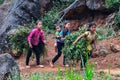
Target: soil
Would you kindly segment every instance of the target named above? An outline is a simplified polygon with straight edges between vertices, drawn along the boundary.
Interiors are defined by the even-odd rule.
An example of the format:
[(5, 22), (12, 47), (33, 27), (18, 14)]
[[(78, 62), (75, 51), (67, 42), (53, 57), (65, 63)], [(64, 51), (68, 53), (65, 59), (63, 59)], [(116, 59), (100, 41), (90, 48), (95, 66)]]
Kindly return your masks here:
[[(44, 68), (40, 68), (36, 67), (36, 63), (34, 59), (31, 59), (30, 62), (31, 67), (30, 69), (26, 69), (25, 66), (25, 57), (27, 56), (23, 55), (18, 59), (17, 60), (19, 64), (21, 72), (21, 74), (27, 75), (27, 74), (35, 72), (54, 72), (58, 71), (58, 67), (60, 67), (61, 70), (65, 70), (65, 69), (62, 64), (62, 60), (63, 62), (62, 58), (63, 54), (55, 64), (55, 67), (53, 68), (50, 67), (49, 62), (56, 54), (54, 49), (54, 45), (55, 41), (56, 40), (52, 39), (52, 36), (55, 36), (51, 34), (51, 36), (50, 34), (47, 38), (47, 46), (46, 44), (47, 48), (48, 56), (43, 59), (42, 57), (41, 60), (41, 65), (42, 63), (45, 67)], [(110, 64), (111, 74), (120, 74), (120, 52), (116, 53), (114, 53), (110, 50), (109, 46), (111, 42), (112, 43), (116, 45), (120, 45), (120, 37), (116, 37), (118, 38), (114, 38), (107, 40), (105, 40), (98, 42), (97, 46), (98, 44), (98, 46), (101, 45), (105, 46), (108, 51), (111, 53), (109, 54), (105, 57), (98, 57), (89, 59), (90, 64), (91, 63), (95, 63), (95, 70), (97, 71), (101, 71), (108, 72), (108, 67)], [(78, 65), (74, 68), (78, 70), (79, 68), (79, 64), (76, 64)]]

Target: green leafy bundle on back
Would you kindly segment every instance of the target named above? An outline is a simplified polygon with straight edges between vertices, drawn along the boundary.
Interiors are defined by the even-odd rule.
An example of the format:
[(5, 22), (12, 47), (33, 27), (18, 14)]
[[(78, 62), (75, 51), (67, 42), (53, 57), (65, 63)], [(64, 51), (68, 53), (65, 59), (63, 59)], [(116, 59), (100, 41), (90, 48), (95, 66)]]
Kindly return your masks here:
[[(27, 40), (27, 37), (30, 32), (32, 28), (31, 28), (27, 26), (26, 26), (22, 28), (18, 28), (15, 33), (10, 35), (9, 37), (9, 41), (12, 46), (12, 49), (26, 53), (27, 53), (27, 52), (29, 48)], [(46, 56), (47, 54), (46, 46), (42, 43), (40, 45), (41, 52), (41, 56)]]
[(82, 34), (84, 31), (85, 30), (80, 29), (78, 32), (71, 34), (68, 36), (66, 36), (65, 45), (62, 51), (64, 55), (65, 55), (67, 59), (77, 61), (81, 60), (81, 56), (83, 55), (87, 55), (88, 54), (87, 43), (87, 38), (83, 38), (78, 41), (75, 45), (72, 45), (72, 44), (78, 36)]

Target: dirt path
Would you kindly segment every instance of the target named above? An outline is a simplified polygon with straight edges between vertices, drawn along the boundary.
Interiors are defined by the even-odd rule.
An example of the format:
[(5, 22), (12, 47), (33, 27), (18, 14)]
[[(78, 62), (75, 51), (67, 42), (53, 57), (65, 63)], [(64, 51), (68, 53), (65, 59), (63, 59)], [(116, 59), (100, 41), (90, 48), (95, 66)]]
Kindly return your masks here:
[[(30, 69), (26, 69), (25, 66), (25, 55), (22, 55), (20, 59), (17, 60), (19, 64), (21, 72), (21, 74), (27, 74), (35, 72), (54, 72), (58, 71), (58, 66), (61, 70), (65, 70), (65, 69), (62, 64), (62, 55), (57, 62), (55, 64), (55, 68), (51, 68), (49, 65), (49, 62), (56, 54), (54, 50), (54, 44), (55, 40), (53, 39), (52, 38), (53, 35), (49, 35), (47, 39), (47, 43), (48, 55), (50, 57), (48, 57), (43, 60), (41, 58), (41, 63), (46, 67), (44, 68), (37, 68), (36, 66), (35, 59), (33, 62), (31, 59), (30, 63), (31, 67)], [(107, 73), (108, 71), (108, 66), (110, 63), (110, 70), (111, 68), (110, 73), (113, 74), (120, 74), (120, 53), (114, 53), (116, 54), (111, 54), (105, 57), (103, 57), (93, 58), (89, 60), (91, 64), (92, 63), (95, 63), (95, 71), (100, 72), (98, 71), (103, 71)], [(115, 42), (116, 44), (120, 44), (120, 41), (117, 39), (113, 39), (108, 41), (107, 40), (103, 41), (100, 43), (98, 44), (107, 45), (107, 47), (110, 42)], [(74, 68), (77, 70), (79, 70), (79, 64)]]

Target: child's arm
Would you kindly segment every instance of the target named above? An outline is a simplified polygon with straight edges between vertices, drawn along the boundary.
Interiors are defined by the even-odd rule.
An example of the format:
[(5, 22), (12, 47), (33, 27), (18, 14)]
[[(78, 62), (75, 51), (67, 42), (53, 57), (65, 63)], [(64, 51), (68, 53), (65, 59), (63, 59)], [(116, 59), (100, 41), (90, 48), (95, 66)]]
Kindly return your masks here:
[(73, 43), (73, 45), (77, 43), (81, 38), (85, 36), (85, 34), (83, 34), (79, 36)]
[(73, 43), (73, 45), (77, 43), (79, 40), (87, 35), (88, 34), (84, 33), (78, 37)]
[(32, 45), (31, 40), (34, 34), (35, 30), (33, 29), (28, 36), (27, 40), (28, 40), (29, 47), (32, 48)]
[(44, 35), (44, 31), (42, 31), (41, 34), (42, 41), (45, 45), (46, 43), (45, 36)]
[(94, 49), (97, 50), (96, 43), (97, 45), (97, 35), (94, 40)]

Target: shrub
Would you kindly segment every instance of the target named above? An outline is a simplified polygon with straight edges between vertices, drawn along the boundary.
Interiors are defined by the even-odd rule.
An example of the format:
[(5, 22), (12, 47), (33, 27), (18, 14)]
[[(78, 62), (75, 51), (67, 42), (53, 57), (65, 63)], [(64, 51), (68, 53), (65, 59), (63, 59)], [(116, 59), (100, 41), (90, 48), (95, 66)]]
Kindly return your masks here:
[(98, 27), (96, 31), (98, 36), (97, 39), (97, 40), (101, 41), (100, 40), (108, 39), (116, 35), (116, 34), (113, 28), (107, 27), (100, 27), (99, 29)]
[(120, 0), (105, 0), (106, 6), (108, 8), (110, 8), (114, 10), (118, 9), (120, 4)]
[(27, 51), (29, 46), (28, 47), (27, 37), (30, 31), (31, 30), (27, 27), (23, 28), (18, 28), (16, 33), (9, 36), (9, 40), (12, 46), (12, 48), (18, 51), (26, 52)]
[(114, 19), (114, 23), (117, 28), (118, 29), (120, 28), (118, 28), (120, 25), (118, 20), (118, 16), (117, 12)]
[(55, 29), (55, 25), (60, 17), (59, 16), (59, 12), (64, 9), (64, 8), (68, 6), (68, 3), (67, 5), (61, 4), (63, 5), (55, 5), (49, 12), (45, 13), (45, 15), (41, 17), (41, 21), (42, 19), (44, 26), (43, 24), (43, 29), (47, 31), (48, 30), (54, 30)]
[(0, 4), (2, 4), (4, 1), (5, 0), (0, 0)]

